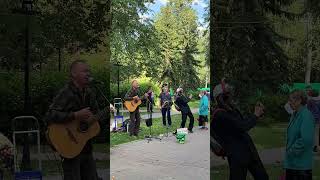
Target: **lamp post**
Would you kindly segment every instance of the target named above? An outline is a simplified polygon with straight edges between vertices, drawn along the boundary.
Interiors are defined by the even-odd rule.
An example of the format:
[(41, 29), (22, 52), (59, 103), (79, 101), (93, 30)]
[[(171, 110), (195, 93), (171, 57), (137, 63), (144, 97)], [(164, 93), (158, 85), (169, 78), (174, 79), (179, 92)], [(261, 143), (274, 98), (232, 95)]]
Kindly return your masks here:
[[(117, 92), (118, 90), (117, 95), (119, 97), (120, 97), (120, 93), (119, 89), (120, 85), (120, 66), (122, 66), (118, 60), (117, 63), (113, 65), (116, 66), (117, 66), (117, 83), (118, 87)], [(119, 107), (115, 107), (117, 108), (117, 116), (119, 113)]]
[[(25, 98), (24, 104), (24, 108), (25, 114), (30, 115), (31, 113), (31, 104), (29, 90), (29, 86), (30, 56), (29, 44), (30, 39), (29, 32), (29, 16), (32, 15), (33, 9), (33, 1), (31, 0), (22, 0), (22, 13), (26, 15), (25, 34), (25, 54), (24, 75), (25, 86), (24, 91), (24, 100)], [(30, 156), (30, 149), (28, 139), (29, 141), (28, 135), (25, 135), (23, 150), (22, 165), (22, 169), (27, 170), (31, 169)], [(28, 128), (29, 128), (29, 124), (26, 124)]]

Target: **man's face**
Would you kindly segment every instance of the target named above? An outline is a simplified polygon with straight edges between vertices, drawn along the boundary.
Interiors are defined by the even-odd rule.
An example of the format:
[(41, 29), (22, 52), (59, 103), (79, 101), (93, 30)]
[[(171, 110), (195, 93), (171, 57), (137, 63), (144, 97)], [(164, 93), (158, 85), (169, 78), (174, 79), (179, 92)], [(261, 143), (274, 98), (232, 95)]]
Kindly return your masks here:
[(138, 82), (137, 81), (133, 81), (132, 86), (133, 88), (137, 89), (138, 87)]
[(87, 64), (83, 63), (80, 63), (76, 65), (75, 66), (73, 69), (72, 75), (74, 80), (81, 86), (87, 86), (89, 83), (89, 79), (90, 75), (89, 66)]

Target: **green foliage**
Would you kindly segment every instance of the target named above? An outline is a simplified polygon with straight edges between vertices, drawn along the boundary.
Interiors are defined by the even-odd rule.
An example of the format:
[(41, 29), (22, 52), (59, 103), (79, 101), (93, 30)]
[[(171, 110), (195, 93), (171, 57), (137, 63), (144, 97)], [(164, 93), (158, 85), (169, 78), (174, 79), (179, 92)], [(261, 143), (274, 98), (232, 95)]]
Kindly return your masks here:
[[(60, 0), (56, 1), (42, 0), (37, 1), (33, 1), (33, 10), (38, 13), (29, 17), (30, 53), (30, 58), (35, 67), (38, 63), (45, 63), (54, 55), (58, 53), (58, 49), (72, 53), (79, 51), (84, 51), (99, 50), (107, 45), (105, 39), (108, 35), (107, 30), (110, 29), (109, 18), (109, 14), (110, 10), (108, 5), (109, 1), (104, 0), (100, 1), (95, 0), (83, 2), (77, 1), (64, 1)], [(26, 17), (22, 14), (12, 13), (12, 9), (21, 9), (21, 2), (14, 3), (2, 2), (6, 9), (0, 9), (1, 16), (0, 29), (0, 38), (1, 66), (10, 69), (18, 69), (24, 60), (25, 42), (26, 37), (25, 35)]]
[(201, 63), (193, 57), (198, 54), (198, 49), (199, 37), (197, 29), (197, 17), (195, 11), (191, 7), (191, 1), (171, 0), (165, 7), (161, 8), (161, 12), (156, 17), (155, 22), (155, 26), (160, 44), (161, 56), (163, 60), (159, 73), (162, 75), (161, 79), (169, 78), (172, 82), (174, 87), (195, 88), (199, 85), (199, 77), (196, 69)]
[[(158, 96), (160, 94), (161, 90), (159, 86), (154, 82), (149, 79), (151, 78), (140, 78), (138, 79), (139, 87), (141, 93), (146, 93), (149, 87), (151, 86), (155, 96)], [(131, 81), (126, 81), (128, 82), (121, 82), (119, 89), (120, 97), (123, 98), (124, 98), (125, 94), (131, 89)], [(110, 85), (111, 97), (113, 101), (113, 98), (117, 98), (118, 96), (118, 88), (117, 84), (113, 83)]]
[(260, 96), (259, 95), (253, 96), (247, 99), (246, 101), (242, 102), (242, 107), (245, 112), (249, 112), (253, 113), (256, 102), (260, 101), (265, 107), (265, 117), (260, 121), (259, 122), (268, 124), (272, 122), (288, 122), (289, 114), (285, 111), (284, 106), (288, 100), (288, 95), (272, 94), (264, 94)]
[[(212, 44), (210, 51), (212, 71), (216, 73), (210, 81), (219, 82), (222, 77), (235, 81), (234, 85), (242, 95), (250, 95), (245, 93), (258, 88), (268, 87), (271, 90), (277, 88), (278, 84), (287, 81), (288, 68), (288, 57), (278, 43), (289, 39), (276, 33), (272, 27), (268, 22), (266, 11), (275, 14), (281, 14), (289, 16), (289, 12), (282, 11), (282, 8), (290, 4), (290, 2), (282, 3), (274, 2), (268, 1), (244, 1), (229, 1), (229, 3), (219, 1), (211, 3), (211, 12), (216, 12), (211, 14), (211, 21), (210, 32)], [(246, 86), (242, 86), (245, 82)]]
[[(112, 63), (120, 62), (123, 66), (121, 67), (120, 78), (122, 79), (128, 76), (138, 76), (144, 73), (151, 77), (158, 77), (157, 70), (161, 61), (159, 58), (159, 51), (158, 40), (155, 35), (155, 30), (150, 19), (141, 19), (139, 15), (144, 15), (149, 11), (145, 3), (152, 3), (152, 0), (138, 0), (134, 1), (130, 0), (119, 0), (112, 2), (112, 9), (113, 15), (112, 24), (111, 41)], [(111, 74), (116, 78), (117, 76), (117, 68), (112, 68)], [(116, 79), (112, 79), (112, 82), (116, 82)]]
[[(57, 94), (61, 88), (65, 85), (68, 80), (68, 74), (63, 72), (48, 72), (46, 73), (35, 73), (31, 74), (30, 78), (31, 82), (30, 87), (30, 92), (32, 107), (32, 114), (41, 121), (41, 126), (46, 125), (42, 120), (50, 105), (53, 99)], [(10, 120), (17, 116), (23, 115), (24, 109), (24, 84), (23, 73), (16, 72), (16, 73), (1, 74), (0, 81), (2, 85), (0, 88), (0, 93), (1, 101), (0, 108), (1, 106), (0, 114), (2, 115), (1, 122), (1, 129), (3, 129), (7, 132), (10, 128), (11, 125)], [(93, 76), (97, 79), (104, 82), (105, 84), (109, 83), (106, 71), (104, 70), (93, 72)], [(104, 76), (98, 75), (100, 74)], [(107, 93), (108, 91), (104, 92)]]
[(291, 89), (291, 87), (287, 84), (282, 84), (280, 85), (279, 86), (279, 93), (284, 95), (288, 95), (290, 93)]

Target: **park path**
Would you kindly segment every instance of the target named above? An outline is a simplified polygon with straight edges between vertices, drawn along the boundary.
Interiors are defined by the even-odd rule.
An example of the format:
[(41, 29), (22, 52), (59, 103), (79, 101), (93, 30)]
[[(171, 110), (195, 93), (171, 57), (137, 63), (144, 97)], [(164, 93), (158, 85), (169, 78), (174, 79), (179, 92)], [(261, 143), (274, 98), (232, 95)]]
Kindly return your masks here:
[(148, 143), (146, 140), (141, 140), (119, 145), (111, 149), (110, 160), (110, 179), (113, 175), (116, 180), (192, 180), (196, 179), (203, 180), (209, 180), (210, 176), (210, 149), (209, 145), (210, 133), (206, 130), (201, 130), (196, 127), (194, 129), (194, 133), (187, 135), (187, 139), (185, 144), (180, 144), (176, 142), (176, 138), (173, 136), (166, 137), (160, 141), (155, 139)]

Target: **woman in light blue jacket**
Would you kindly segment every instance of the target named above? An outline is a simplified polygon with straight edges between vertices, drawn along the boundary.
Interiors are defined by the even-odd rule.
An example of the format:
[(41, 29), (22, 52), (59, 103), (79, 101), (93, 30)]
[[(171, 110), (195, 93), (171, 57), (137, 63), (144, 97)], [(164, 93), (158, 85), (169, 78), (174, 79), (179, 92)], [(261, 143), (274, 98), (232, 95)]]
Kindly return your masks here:
[(284, 167), (286, 170), (286, 180), (312, 180), (313, 153), (314, 138), (315, 122), (312, 113), (308, 109), (306, 105), (307, 101), (307, 97), (303, 91), (295, 91), (290, 94), (289, 99), (289, 103), (291, 107), (294, 112), (291, 117), (289, 125), (287, 131), (287, 139), (286, 150), (285, 154)]
[(201, 129), (209, 130), (208, 129), (206, 125), (208, 121), (208, 113), (209, 103), (208, 98), (206, 94), (206, 91), (201, 91), (200, 93), (201, 101), (200, 99), (199, 110), (199, 122), (202, 122), (203, 127), (202, 125)]

